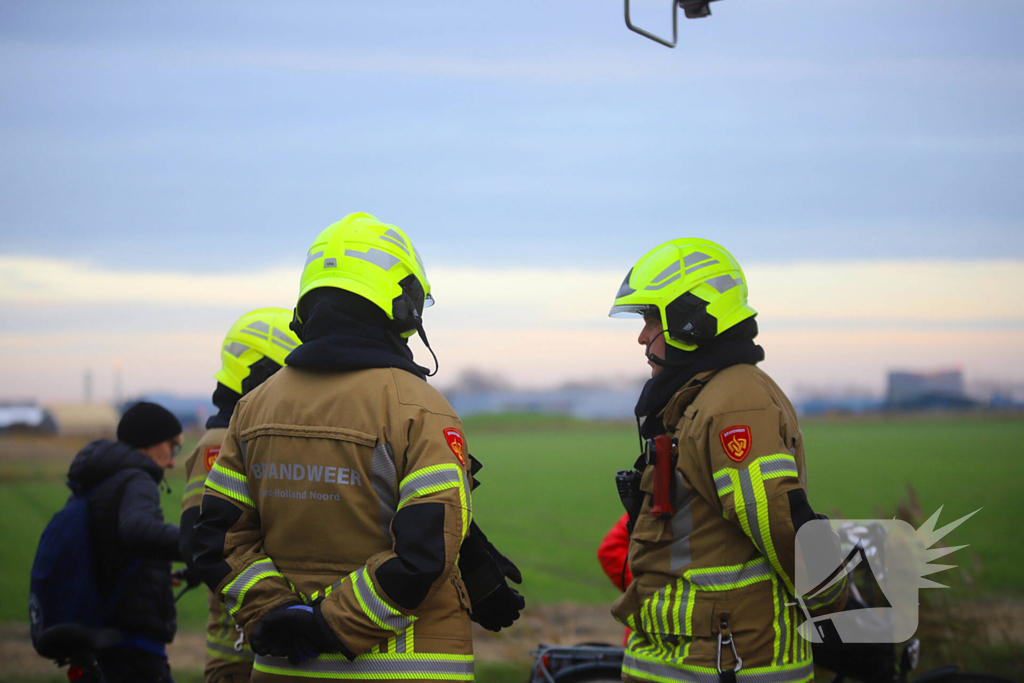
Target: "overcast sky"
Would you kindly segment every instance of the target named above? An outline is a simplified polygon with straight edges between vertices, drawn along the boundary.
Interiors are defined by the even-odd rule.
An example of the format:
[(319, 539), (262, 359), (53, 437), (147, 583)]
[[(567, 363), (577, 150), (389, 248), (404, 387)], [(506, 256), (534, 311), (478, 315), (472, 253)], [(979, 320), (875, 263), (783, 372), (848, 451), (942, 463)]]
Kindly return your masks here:
[[(714, 17), (680, 24), (680, 47), (671, 51), (626, 30), (618, 0), (485, 2), (32, 2), (0, 3), (0, 376), (0, 397), (75, 398), (84, 366), (103, 374), (116, 359), (126, 366), (126, 388), (208, 393), (222, 333), (248, 306), (290, 306), (306, 248), (319, 230), (351, 211), (368, 211), (407, 230), (437, 277), (432, 339), (442, 358), (442, 384), (464, 367), (484, 367), (530, 385), (640, 373), (630, 324), (602, 318), (618, 283), (636, 258), (659, 242), (686, 234), (719, 240), (750, 268), (753, 304), (760, 309), (769, 369), (792, 386), (860, 384), (879, 389), (887, 366), (965, 366), (970, 372), (1024, 381), (1024, 225), (1024, 5), (1017, 0), (964, 3), (941, 0), (726, 0), (713, 4)], [(667, 2), (635, 2), (638, 21), (658, 32), (670, 31)], [(467, 302), (466, 290), (488, 293), (485, 301)], [(489, 307), (513, 311), (505, 316), (483, 315)]]

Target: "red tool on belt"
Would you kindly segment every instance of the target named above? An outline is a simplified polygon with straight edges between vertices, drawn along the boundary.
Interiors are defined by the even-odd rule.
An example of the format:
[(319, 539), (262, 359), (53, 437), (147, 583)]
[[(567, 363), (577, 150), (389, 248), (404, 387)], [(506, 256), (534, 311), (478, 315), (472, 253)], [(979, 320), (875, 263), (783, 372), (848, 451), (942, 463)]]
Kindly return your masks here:
[(672, 485), (674, 477), (675, 461), (674, 453), (678, 441), (666, 435), (662, 435), (646, 440), (646, 459), (649, 466), (653, 465), (655, 469), (652, 504), (649, 511), (652, 516), (672, 516), (674, 512), (672, 504)]

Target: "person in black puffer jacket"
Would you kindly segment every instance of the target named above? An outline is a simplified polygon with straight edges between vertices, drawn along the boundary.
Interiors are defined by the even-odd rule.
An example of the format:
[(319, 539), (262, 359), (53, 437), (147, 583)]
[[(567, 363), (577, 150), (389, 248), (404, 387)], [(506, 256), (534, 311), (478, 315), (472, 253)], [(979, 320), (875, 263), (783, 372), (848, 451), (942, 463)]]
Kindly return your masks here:
[(155, 403), (138, 403), (127, 410), (118, 425), (117, 441), (97, 440), (90, 443), (76, 455), (69, 469), (68, 479), (81, 485), (85, 493), (95, 489), (89, 503), (98, 583), (101, 594), (110, 597), (117, 591), (116, 601), (106, 626), (120, 630), (126, 637), (119, 646), (99, 653), (99, 663), (109, 681), (173, 683), (164, 646), (173, 640), (177, 624), (171, 584), (171, 561), (180, 561), (178, 526), (164, 522), (158, 486), (163, 480), (165, 470), (174, 467), (174, 457), (181, 448), (182, 427), (173, 414)]

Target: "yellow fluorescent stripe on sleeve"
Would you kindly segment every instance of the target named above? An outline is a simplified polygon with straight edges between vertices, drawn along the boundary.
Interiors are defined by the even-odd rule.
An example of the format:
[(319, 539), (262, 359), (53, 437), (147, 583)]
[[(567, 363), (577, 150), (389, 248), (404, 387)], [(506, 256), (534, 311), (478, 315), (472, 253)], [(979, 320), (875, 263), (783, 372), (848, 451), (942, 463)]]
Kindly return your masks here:
[(462, 539), (468, 534), (470, 523), (472, 519), (471, 504), (471, 494), (468, 489), (468, 482), (461, 466), (453, 464), (442, 464), (431, 466), (418, 470), (404, 478), (399, 485), (400, 495), (399, 510), (415, 498), (447, 490), (453, 488), (458, 489), (460, 504), (462, 527)]
[(740, 484), (738, 471), (734, 469), (728, 469), (727, 473), (730, 479), (734, 497), (734, 509), (740, 523), (742, 529), (748, 537), (752, 537), (752, 535), (747, 517), (747, 505)]
[(249, 589), (262, 579), (273, 577), (283, 577), (271, 560), (267, 559), (255, 562), (247, 567), (222, 589), (222, 593), (225, 597), (225, 606), (229, 614), (233, 616), (242, 606), (246, 595)]
[(750, 467), (749, 471), (756, 501), (756, 521), (759, 527), (761, 537), (768, 555), (768, 559), (772, 567), (779, 575), (790, 594), (795, 594), (795, 589), (790, 579), (784, 571), (778, 558), (771, 535), (767, 496), (760, 470), (760, 463), (755, 461)]

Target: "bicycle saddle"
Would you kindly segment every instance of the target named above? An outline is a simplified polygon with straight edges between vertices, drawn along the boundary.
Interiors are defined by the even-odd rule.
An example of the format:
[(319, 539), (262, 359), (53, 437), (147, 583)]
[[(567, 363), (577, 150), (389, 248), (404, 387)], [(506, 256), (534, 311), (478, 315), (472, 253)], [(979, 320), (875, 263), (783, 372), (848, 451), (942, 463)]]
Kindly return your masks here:
[(46, 629), (39, 636), (36, 642), (37, 652), (44, 657), (51, 659), (57, 659), (66, 658), (81, 652), (94, 652), (111, 647), (124, 639), (122, 633), (116, 629), (102, 628), (96, 629), (70, 623), (57, 625)]

